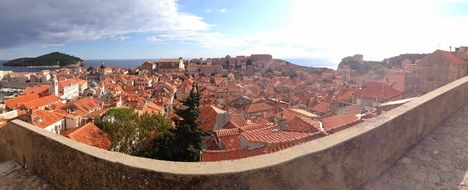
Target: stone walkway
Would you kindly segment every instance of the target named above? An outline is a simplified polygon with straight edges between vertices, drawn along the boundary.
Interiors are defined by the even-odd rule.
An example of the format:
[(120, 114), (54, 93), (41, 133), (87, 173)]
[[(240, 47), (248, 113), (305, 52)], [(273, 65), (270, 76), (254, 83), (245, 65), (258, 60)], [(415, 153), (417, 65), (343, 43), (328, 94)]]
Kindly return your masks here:
[(46, 190), (53, 189), (52, 187), (36, 176), (35, 176), (30, 172), (15, 162), (13, 161), (7, 161), (9, 162), (0, 163), (0, 190)]
[(468, 190), (468, 103), (465, 106), (444, 122), (410, 151), (390, 169), (376, 179), (361, 188), (367, 190), (398, 190), (402, 189), (415, 190), (450, 190), (459, 189)]

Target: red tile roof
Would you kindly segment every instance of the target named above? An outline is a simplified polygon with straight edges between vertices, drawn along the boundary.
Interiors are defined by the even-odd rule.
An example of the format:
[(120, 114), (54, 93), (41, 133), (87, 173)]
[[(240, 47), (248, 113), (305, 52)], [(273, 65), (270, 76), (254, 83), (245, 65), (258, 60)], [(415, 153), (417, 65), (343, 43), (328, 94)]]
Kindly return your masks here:
[(377, 99), (378, 98), (384, 100), (392, 99), (393, 98), (401, 95), (403, 93), (383, 83), (375, 82), (365, 82), (362, 89), (357, 92), (356, 95), (358, 96)]
[(65, 118), (65, 114), (50, 111), (42, 110), (33, 110), (31, 116), (31, 118), (32, 124), (37, 126), (41, 128), (44, 128)]
[(251, 150), (223, 150), (219, 151), (207, 150), (203, 150), (201, 154), (201, 161), (204, 162), (208, 162), (226, 160), (231, 160), (236, 159), (245, 158), (262, 154), (268, 153), (268, 151), (267, 147), (262, 147), (257, 149)]
[(29, 101), (23, 102), (25, 103), (20, 103), (20, 105), (24, 105), (26, 108), (31, 109), (35, 109), (40, 107), (47, 106), (51, 105), (55, 103), (58, 103), (60, 99), (56, 96), (52, 95), (48, 96), (42, 97), (41, 98), (35, 99)]
[(287, 122), (287, 126), (285, 130), (284, 128), (285, 131), (300, 132), (312, 133), (319, 132), (320, 130), (320, 121), (313, 120), (309, 118), (299, 117), (294, 117), (294, 118)]
[(223, 149), (229, 150), (230, 149), (240, 149), (240, 131), (237, 127), (237, 129), (223, 129), (217, 130), (216, 129), (215, 134), (217, 138), (223, 146)]
[(24, 91), (24, 94), (28, 95), (31, 94), (39, 94), (48, 92), (48, 91), (50, 87), (50, 85), (39, 85), (31, 87), (26, 87)]
[(466, 64), (468, 63), (464, 61), (458, 57), (451, 53), (443, 50), (437, 50), (431, 54), (438, 55), (440, 55), (447, 60), (453, 63), (458, 64)]
[(243, 114), (232, 114), (232, 116), (230, 122), (231, 122), (236, 125), (239, 126), (239, 127), (248, 125), (247, 121)]
[[(103, 102), (102, 101), (92, 97), (86, 97), (77, 100), (73, 102), (68, 104), (69, 105), (71, 105), (75, 106), (76, 109), (72, 111), (72, 113), (77, 115), (84, 116), (90, 113), (101, 109), (102, 107)], [(66, 106), (62, 108), (66, 110), (68, 106)]]
[(309, 133), (293, 132), (286, 131), (270, 130), (255, 130), (253, 131), (248, 131), (244, 132), (241, 134), (247, 141), (252, 142), (258, 142), (267, 144), (272, 145), (276, 144), (292, 142), (300, 140), (311, 140), (313, 135), (313, 134)]
[(39, 95), (35, 93), (33, 94), (31, 94), (19, 96), (11, 99), (5, 100), (5, 103), (6, 107), (14, 109), (18, 107), (20, 103), (24, 103), (24, 102), (36, 99), (40, 98), (39, 97)]
[(111, 139), (109, 135), (97, 127), (92, 123), (91, 122), (81, 127), (69, 130), (63, 132), (62, 135), (67, 137), (73, 140), (89, 145), (104, 149), (109, 149), (111, 146)]
[(63, 80), (59, 80), (58, 83), (60, 89), (64, 89), (62, 88), (70, 86), (77, 84), (78, 84), (79, 86), (80, 82), (79, 80), (71, 79), (65, 79)]
[(259, 102), (261, 103), (256, 103), (248, 105), (244, 108), (244, 111), (247, 113), (254, 113), (267, 111), (274, 110), (275, 108), (263, 102)]
[(213, 130), (214, 126), (216, 123), (216, 117), (218, 112), (216, 111), (222, 110), (210, 105), (211, 106), (206, 106), (200, 109), (200, 115), (198, 119), (201, 124), (201, 126), (200, 127), (205, 130)]
[(352, 94), (353, 96), (356, 92), (356, 90), (352, 89), (345, 89), (347, 90), (343, 90), (340, 94), (337, 95), (337, 100), (343, 102), (351, 102), (352, 98)]
[(276, 129), (277, 127), (276, 125), (272, 125), (267, 123), (252, 123), (245, 126), (242, 126), (240, 127), (241, 131), (246, 131), (263, 130), (272, 129)]
[(330, 104), (328, 102), (324, 101), (323, 101), (311, 108), (312, 111), (320, 113), (327, 113), (329, 110)]
[(362, 120), (356, 116), (352, 115), (338, 115), (334, 116), (323, 118), (322, 122), (322, 126), (324, 130), (328, 133), (334, 133), (341, 130), (348, 128), (362, 122)]

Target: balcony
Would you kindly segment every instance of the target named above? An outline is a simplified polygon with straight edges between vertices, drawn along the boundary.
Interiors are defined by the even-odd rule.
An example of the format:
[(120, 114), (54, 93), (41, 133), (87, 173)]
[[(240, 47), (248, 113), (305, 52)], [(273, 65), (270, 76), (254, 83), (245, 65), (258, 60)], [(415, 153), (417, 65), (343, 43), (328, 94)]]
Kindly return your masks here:
[[(466, 188), (468, 155), (467, 151), (468, 85), (468, 76), (453, 82), (368, 121), (343, 131), (278, 152), (238, 160), (202, 163), (189, 163), (154, 160), (135, 157), (88, 146), (42, 130), (30, 124), (17, 120), (11, 122), (0, 130), (0, 163), (11, 160), (17, 162), (29, 171), (45, 180), (57, 189), (230, 189), (391, 189), (406, 188), (413, 189)], [(0, 184), (6, 180), (6, 175), (0, 172)]]

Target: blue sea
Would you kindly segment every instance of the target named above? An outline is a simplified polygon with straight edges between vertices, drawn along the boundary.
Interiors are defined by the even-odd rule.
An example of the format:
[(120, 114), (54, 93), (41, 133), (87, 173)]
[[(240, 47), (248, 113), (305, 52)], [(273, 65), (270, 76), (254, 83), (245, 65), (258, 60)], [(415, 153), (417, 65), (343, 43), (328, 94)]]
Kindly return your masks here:
[[(103, 62), (107, 66), (113, 67), (130, 68), (134, 68), (141, 65), (148, 60), (156, 60), (154, 59), (130, 59), (126, 60), (122, 59), (106, 59), (102, 60), (85, 60), (85, 64), (84, 67), (91, 67), (98, 68)], [(286, 58), (282, 60), (288, 61), (294, 64), (310, 67), (314, 67), (329, 68), (336, 69), (336, 64), (330, 63), (323, 60), (315, 59), (300, 59)], [(8, 62), (5, 60), (0, 60), (0, 70), (10, 70), (16, 72), (37, 72), (45, 69), (39, 68), (17, 67), (13, 67), (3, 66), (3, 63)]]
[[(129, 68), (133, 68), (142, 65), (145, 61), (150, 60), (154, 60), (152, 59), (138, 59), (118, 60), (111, 60), (107, 59), (109, 60), (85, 60), (85, 64), (84, 67), (92, 67), (96, 68), (101, 66), (102, 63), (107, 66), (114, 67)], [(3, 63), (8, 62), (5, 60), (0, 60), (0, 70), (10, 70), (16, 72), (37, 72), (43, 70), (45, 69), (43, 68), (37, 68), (19, 67), (15, 67), (3, 66)]]

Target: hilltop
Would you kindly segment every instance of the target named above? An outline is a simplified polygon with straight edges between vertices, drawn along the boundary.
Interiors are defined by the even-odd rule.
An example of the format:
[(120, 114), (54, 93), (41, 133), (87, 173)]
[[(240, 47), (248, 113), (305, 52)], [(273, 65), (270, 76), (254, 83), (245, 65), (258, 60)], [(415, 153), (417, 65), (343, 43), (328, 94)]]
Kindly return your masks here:
[(55, 52), (43, 55), (33, 58), (20, 58), (8, 61), (2, 65), (7, 66), (28, 67), (48, 67), (52, 66), (57, 67), (57, 66), (61, 67), (72, 66), (79, 66), (83, 64), (83, 60), (77, 57), (58, 52)]
[(406, 59), (411, 60), (412, 63), (416, 62), (416, 60), (424, 58), (427, 54), (403, 54), (396, 56), (384, 59), (385, 60), (379, 61), (367, 61), (362, 59), (362, 55), (358, 55), (350, 56), (343, 58), (341, 62), (339, 63), (338, 68), (340, 68), (344, 65), (349, 65), (351, 70), (355, 70), (356, 71), (360, 74), (365, 74), (372, 70), (383, 68), (400, 68), (402, 67), (401, 63)]

